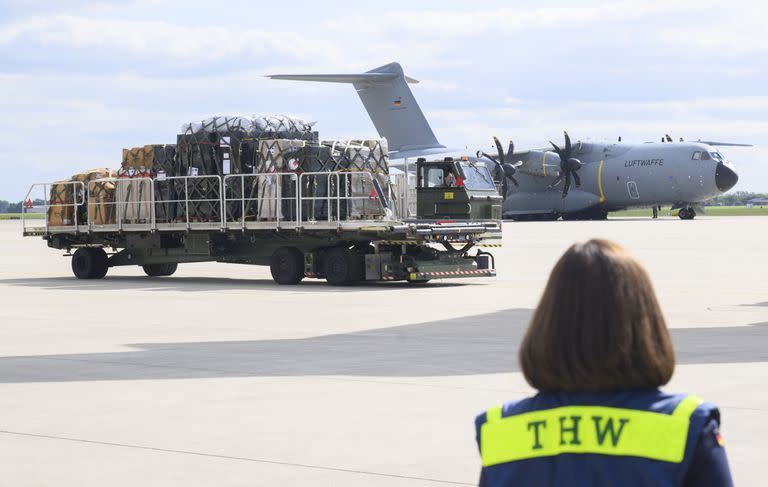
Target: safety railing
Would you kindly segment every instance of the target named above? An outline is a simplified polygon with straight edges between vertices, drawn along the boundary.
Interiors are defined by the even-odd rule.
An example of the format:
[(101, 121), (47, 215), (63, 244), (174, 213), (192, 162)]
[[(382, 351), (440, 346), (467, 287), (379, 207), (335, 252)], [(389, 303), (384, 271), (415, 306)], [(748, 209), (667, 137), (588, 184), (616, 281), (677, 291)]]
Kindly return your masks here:
[[(383, 188), (374, 174), (362, 171), (241, 174), (225, 176), (181, 176), (157, 178), (106, 178), (83, 182), (78, 181), (32, 185), (24, 201), (41, 201), (45, 204), (25, 205), (23, 218), (25, 234), (33, 227), (40, 232), (83, 232), (251, 229), (315, 228), (336, 227), (393, 219), (393, 212), (389, 207), (395, 196)], [(31, 213), (45, 213), (46, 219), (32, 219)]]
[(84, 184), (78, 180), (52, 183), (37, 183), (32, 185), (25, 196), (22, 206), (22, 228), (24, 233), (44, 232), (49, 233), (77, 233), (87, 229), (87, 217), (80, 210), (84, 202), (85, 195)]
[(386, 199), (391, 195), (385, 193), (373, 174), (365, 171), (341, 171), (339, 172), (309, 172), (301, 174), (299, 180), (299, 192), (300, 196), (299, 217), (302, 223), (316, 224), (340, 225), (344, 222), (385, 220), (393, 215), (387, 211)]
[(160, 230), (190, 229), (195, 230), (201, 230), (220, 229), (224, 228), (223, 195), (223, 182), (220, 176), (175, 176), (169, 177), (154, 179), (154, 195), (155, 229)]
[(416, 177), (414, 173), (408, 174), (403, 172), (398, 174), (391, 174), (391, 179), (394, 196), (393, 201), (393, 209), (397, 217), (404, 219), (415, 218), (417, 213), (417, 202)]
[(224, 191), (225, 225), (228, 229), (295, 228), (299, 225), (298, 175), (294, 173), (261, 173), (259, 174), (249, 174), (229, 175), (224, 178)]
[(97, 232), (105, 232), (126, 230), (139, 231), (149, 231), (154, 229), (155, 218), (154, 213), (153, 179), (143, 177), (139, 178), (105, 178), (88, 181), (86, 198), (87, 208), (87, 220), (89, 230)]

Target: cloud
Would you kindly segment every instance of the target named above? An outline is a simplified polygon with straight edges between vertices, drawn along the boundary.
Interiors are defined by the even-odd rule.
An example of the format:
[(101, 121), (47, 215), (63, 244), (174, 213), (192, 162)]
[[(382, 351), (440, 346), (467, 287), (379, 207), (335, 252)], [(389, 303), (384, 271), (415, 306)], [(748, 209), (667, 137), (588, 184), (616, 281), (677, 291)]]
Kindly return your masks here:
[[(242, 2), (212, 9), (210, 2), (138, 0), (117, 2), (41, 2), (28, 10), (20, 0), (11, 0), (11, 13), (0, 22), (0, 111), (0, 166), (7, 177), (0, 179), (0, 198), (14, 197), (31, 178), (46, 180), (64, 177), (79, 167), (115, 164), (123, 147), (155, 142), (172, 142), (180, 124), (214, 114), (290, 112), (317, 122), (323, 137), (372, 136), (376, 132), (350, 86), (273, 82), (261, 75), (282, 72), (358, 72), (399, 60), (407, 73), (423, 82), (411, 88), (442, 143), (486, 147), (492, 134), (514, 138), (520, 147), (539, 146), (567, 129), (576, 137), (655, 141), (663, 133), (690, 138), (723, 138), (760, 144), (737, 163), (745, 173), (740, 183), (764, 190), (768, 168), (760, 160), (768, 141), (768, 99), (764, 96), (768, 73), (759, 61), (767, 45), (757, 4), (722, 7), (710, 0), (655, 2), (593, 2), (587, 7), (551, 8), (529, 1), (509, 3), (391, 2), (386, 6), (361, 4), (352, 9), (338, 0), (281, 5)], [(21, 160), (28, 172), (17, 171)]]
[(259, 29), (234, 30), (224, 25), (185, 26), (163, 21), (149, 20), (123, 20), (103, 18), (97, 19), (71, 15), (55, 14), (28, 18), (0, 27), (0, 45), (30, 43), (45, 46), (54, 46), (74, 48), (93, 48), (101, 50), (114, 50), (132, 54), (143, 54), (171, 59), (177, 64), (188, 65), (204, 64), (232, 58), (249, 59), (270, 56), (286, 56), (298, 60), (330, 59), (340, 54), (331, 42), (299, 36), (289, 31), (267, 31)]

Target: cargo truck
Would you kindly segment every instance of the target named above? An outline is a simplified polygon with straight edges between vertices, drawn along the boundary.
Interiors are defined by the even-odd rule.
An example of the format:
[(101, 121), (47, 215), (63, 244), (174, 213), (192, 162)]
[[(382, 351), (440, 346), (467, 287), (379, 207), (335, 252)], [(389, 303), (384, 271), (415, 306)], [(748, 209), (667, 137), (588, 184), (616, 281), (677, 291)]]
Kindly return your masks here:
[[(23, 227), (24, 236), (42, 237), (51, 248), (64, 250), (71, 259), (71, 270), (78, 279), (102, 279), (113, 266), (139, 266), (150, 277), (171, 276), (179, 264), (208, 261), (269, 266), (274, 281), (279, 284), (296, 284), (306, 278), (324, 279), (331, 285), (346, 285), (364, 281), (403, 281), (421, 283), (438, 278), (485, 277), (496, 276), (495, 258), (481, 247), (501, 245), (501, 198), (486, 167), (464, 159), (417, 160), (415, 178), (392, 178), (386, 165), (303, 172), (300, 158), (277, 160), (274, 150), (264, 150), (268, 168), (262, 173), (170, 176), (145, 170), (121, 177), (95, 170), (67, 181), (33, 185), (27, 193)], [(279, 141), (261, 141), (258, 147), (274, 145)], [(281, 144), (296, 151), (295, 140)], [(32, 218), (34, 213), (44, 213), (46, 218)]]

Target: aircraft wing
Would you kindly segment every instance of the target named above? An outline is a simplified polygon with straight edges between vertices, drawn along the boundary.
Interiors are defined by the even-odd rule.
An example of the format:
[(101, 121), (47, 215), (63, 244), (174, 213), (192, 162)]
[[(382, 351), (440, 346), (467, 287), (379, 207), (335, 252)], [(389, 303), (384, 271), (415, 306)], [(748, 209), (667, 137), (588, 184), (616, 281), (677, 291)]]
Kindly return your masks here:
[(712, 146), (722, 146), (743, 147), (753, 147), (753, 145), (751, 144), (734, 143), (724, 142), (711, 141), (697, 140), (696, 142), (702, 143), (705, 144)]

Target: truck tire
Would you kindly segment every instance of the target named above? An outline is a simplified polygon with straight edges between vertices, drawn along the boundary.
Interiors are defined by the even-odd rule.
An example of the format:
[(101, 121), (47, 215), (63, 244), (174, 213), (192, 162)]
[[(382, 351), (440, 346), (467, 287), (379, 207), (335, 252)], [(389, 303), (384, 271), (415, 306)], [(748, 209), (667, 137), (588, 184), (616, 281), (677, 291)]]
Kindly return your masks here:
[(143, 265), (142, 268), (147, 276), (152, 277), (164, 277), (173, 275), (176, 272), (178, 265), (177, 263), (167, 263), (165, 264), (151, 264)]
[(291, 285), (298, 284), (304, 277), (304, 256), (301, 251), (293, 247), (281, 247), (274, 252), (270, 260), (270, 270), (274, 281), (279, 284), (284, 285)]
[(101, 248), (81, 248), (77, 249), (73, 255), (71, 265), (73, 273), (77, 279), (100, 279), (106, 276), (109, 267), (108, 258), (105, 251)]
[(363, 279), (363, 257), (359, 252), (342, 247), (335, 247), (326, 251), (323, 260), (323, 271), (327, 282), (332, 285), (346, 285)]

